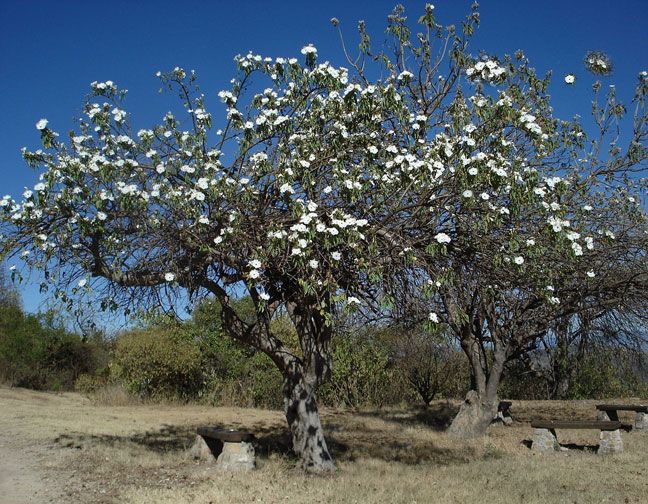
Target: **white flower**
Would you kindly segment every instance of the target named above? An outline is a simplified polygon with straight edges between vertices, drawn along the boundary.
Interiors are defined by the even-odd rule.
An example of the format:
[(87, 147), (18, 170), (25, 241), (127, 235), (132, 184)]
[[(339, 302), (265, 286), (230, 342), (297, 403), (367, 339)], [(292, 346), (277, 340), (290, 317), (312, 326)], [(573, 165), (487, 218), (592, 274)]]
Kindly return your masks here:
[(586, 244), (586, 248), (591, 251), (594, 247), (594, 241), (592, 237), (585, 237), (584, 240)]
[(313, 259), (309, 261), (309, 266), (313, 269), (317, 269), (319, 265), (318, 261), (314, 259)]
[(590, 270), (585, 274), (590, 278), (594, 278), (595, 276), (595, 272)]
[(337, 261), (341, 259), (341, 253), (336, 251), (337, 252), (332, 252), (331, 255), (332, 259), (336, 260)]
[(262, 293), (259, 293), (260, 298), (264, 300), (264, 301), (268, 301), (270, 299), (270, 295), (264, 292), (260, 292)]
[(549, 298), (549, 302), (552, 304), (556, 305), (560, 304), (560, 302), (559, 298), (553, 296)]
[(175, 274), (170, 272), (166, 272), (164, 276), (165, 281), (170, 282), (174, 281), (175, 279)]
[(439, 319), (437, 314), (434, 312), (430, 312), (432, 313), (429, 313), (428, 319), (432, 322), (436, 324), (439, 323)]
[(524, 258), (521, 256), (516, 256), (514, 259), (514, 263), (518, 265), (522, 265), (524, 262)]
[(255, 269), (257, 269), (261, 268), (261, 262), (257, 259), (255, 259), (248, 262), (248, 265)]
[(87, 279), (84, 278), (84, 279), (79, 280), (78, 285), (78, 287), (84, 287), (87, 283)]
[(564, 78), (565, 83), (570, 84), (574, 84), (575, 80), (575, 76), (572, 74), (567, 74)]
[(249, 272), (249, 276), (251, 279), (255, 279), (259, 278), (260, 274), (258, 270), (254, 269), (253, 269)]
[(281, 194), (288, 192), (288, 193), (293, 194), (294, 192), (294, 190), (290, 184), (286, 183), (284, 183), (280, 188), (279, 190)]
[(572, 242), (571, 246), (575, 255), (578, 256), (584, 255), (583, 254), (583, 250), (581, 245), (576, 242)]
[(308, 45), (303, 47), (301, 50), (301, 54), (305, 55), (310, 54), (317, 54), (317, 49), (312, 44), (308, 44)]
[(106, 220), (107, 216), (104, 212), (98, 212), (97, 214), (97, 218), (101, 221), (102, 221)]
[(44, 119), (40, 119), (36, 124), (36, 128), (39, 130), (43, 130), (47, 127), (48, 121), (49, 120), (42, 118)]
[(473, 196), (473, 191), (469, 190), (464, 190), (462, 194), (464, 198), (472, 198)]
[(433, 238), (439, 243), (449, 243), (451, 240), (451, 238), (445, 233), (439, 233)]
[(360, 304), (360, 300), (356, 297), (352, 296), (350, 297), (348, 297), (347, 302), (349, 304)]

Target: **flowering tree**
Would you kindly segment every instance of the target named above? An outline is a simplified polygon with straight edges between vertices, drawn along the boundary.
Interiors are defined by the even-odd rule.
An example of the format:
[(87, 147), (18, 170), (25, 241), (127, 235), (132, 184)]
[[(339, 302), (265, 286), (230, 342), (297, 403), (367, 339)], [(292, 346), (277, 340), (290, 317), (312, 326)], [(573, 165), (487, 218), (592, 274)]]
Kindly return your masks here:
[[(639, 74), (633, 105), (635, 109), (625, 149), (621, 147), (618, 125), (626, 110), (617, 100), (614, 87), (600, 99), (601, 82), (594, 83), (593, 117), (598, 131), (589, 139), (579, 121), (561, 121), (553, 116), (547, 89), (550, 77), (539, 78), (521, 52), (500, 59), (483, 54), (476, 57), (454, 50), (448, 75), (439, 75), (428, 36), (411, 37), (401, 8), (394, 10), (390, 30), (396, 39), (396, 56), (388, 63), (410, 79), (403, 101), (419, 122), (417, 130), (403, 128), (394, 143), (385, 149), (394, 156), (384, 165), (402, 176), (393, 185), (411, 187), (398, 215), (399, 240), (407, 257), (408, 268), (398, 271), (402, 281), (399, 297), (410, 311), (417, 305), (428, 307), (428, 326), (437, 331), (451, 330), (469, 360), (472, 376), (471, 391), (449, 431), (470, 437), (484, 432), (497, 411), (497, 390), (506, 362), (525, 353), (560, 320), (591, 309), (622, 305), (646, 292), (647, 215), (639, 200), (645, 188), (648, 124), (645, 103), (648, 81), (645, 71)], [(593, 52), (586, 57), (586, 66), (599, 76), (612, 67), (607, 57)], [(420, 21), (430, 29), (435, 26), (428, 6), (428, 16)], [(471, 31), (478, 18), (475, 10), (472, 24), (464, 24), (464, 32)], [(439, 88), (451, 84), (450, 89), (440, 98)]]
[[(180, 120), (169, 112), (158, 126), (134, 133), (123, 105), (125, 94), (112, 82), (93, 82), (77, 132), (65, 144), (43, 119), (37, 123), (44, 149), (23, 154), (30, 166), (44, 168), (40, 182), (17, 203), (7, 196), (2, 200), (5, 254), (18, 254), (31, 266), (43, 269), (47, 282), (57, 283), (56, 295), (69, 299), (92, 288), (104, 307), (113, 309), (159, 303), (183, 288), (193, 297), (211, 294), (218, 299), (226, 330), (231, 336), (268, 354), (284, 375), (285, 414), (292, 432), (294, 449), (308, 470), (328, 470), (334, 467), (320, 424), (316, 401), (316, 388), (330, 373), (331, 316), (335, 308), (361, 302), (352, 294), (363, 290), (380, 239), (369, 228), (361, 200), (376, 194), (365, 174), (373, 152), (381, 145), (399, 99), (396, 86), (351, 82), (347, 69), (318, 63), (315, 47), (303, 47), (304, 64), (293, 58), (265, 58), (251, 54), (236, 58), (239, 72), (231, 90), (218, 93), (228, 110), (224, 127), (216, 132), (215, 146), (211, 146), (212, 115), (206, 111), (203, 96), (197, 93), (195, 76), (179, 68), (159, 76), (165, 87), (178, 92), (189, 115), (190, 129), (182, 130)], [(299, 348), (291, 348), (271, 331), (271, 319), (280, 312), (290, 315), (299, 336)], [(251, 323), (238, 316), (232, 305), (232, 294), (248, 293), (257, 309), (257, 319)]]
[[(419, 21), (422, 32), (412, 37), (400, 6), (389, 16), (388, 31), (394, 52), (373, 54), (365, 27), (360, 25), (360, 57), (349, 61), (349, 69), (319, 62), (314, 46), (302, 48), (303, 63), (293, 58), (237, 57), (238, 73), (231, 90), (218, 93), (228, 112), (220, 130), (212, 131), (214, 120), (197, 89), (195, 75), (179, 68), (159, 76), (166, 88), (178, 92), (189, 117), (187, 129), (169, 112), (158, 126), (135, 133), (123, 105), (125, 93), (111, 82), (93, 83), (78, 130), (64, 143), (43, 119), (38, 123), (44, 150), (23, 153), (29, 165), (44, 168), (40, 182), (17, 202), (8, 197), (1, 200), (5, 255), (20, 254), (29, 265), (43, 269), (47, 283), (56, 283), (56, 293), (68, 300), (92, 289), (106, 309), (157, 304), (183, 290), (193, 297), (212, 295), (218, 299), (226, 331), (233, 337), (266, 353), (283, 373), (286, 417), (292, 433), (294, 449), (308, 470), (331, 470), (334, 466), (321, 428), (316, 401), (316, 388), (330, 374), (332, 321), (335, 310), (374, 301), (377, 292), (392, 293), (395, 285), (407, 285), (409, 292), (426, 291), (426, 303), (441, 306), (429, 315), (431, 326), (448, 326), (457, 334), (472, 366), (482, 411), (491, 410), (504, 359), (523, 346), (509, 343), (529, 326), (513, 307), (528, 304), (548, 312), (564, 302), (548, 290), (548, 257), (558, 259), (564, 278), (581, 262), (565, 258), (566, 251), (577, 259), (595, 245), (593, 232), (627, 234), (600, 227), (578, 203), (595, 188), (585, 174), (572, 181), (562, 173), (572, 166), (584, 166), (575, 153), (585, 145), (581, 127), (552, 119), (544, 80), (538, 79), (521, 55), (503, 60), (467, 54), (467, 43), (479, 20), (475, 7), (460, 29), (438, 26), (430, 4)], [(288, 314), (296, 329), (300, 347), (294, 348), (274, 333), (270, 322), (279, 314)], [(233, 295), (248, 293), (257, 310), (254, 322), (240, 317), (232, 305)], [(629, 157), (635, 166), (644, 159), (645, 121), (641, 120)], [(498, 356), (488, 378), (478, 372), (488, 364), (484, 343)], [(631, 169), (614, 158), (609, 164), (617, 174)], [(606, 186), (599, 208), (607, 209), (611, 188)]]

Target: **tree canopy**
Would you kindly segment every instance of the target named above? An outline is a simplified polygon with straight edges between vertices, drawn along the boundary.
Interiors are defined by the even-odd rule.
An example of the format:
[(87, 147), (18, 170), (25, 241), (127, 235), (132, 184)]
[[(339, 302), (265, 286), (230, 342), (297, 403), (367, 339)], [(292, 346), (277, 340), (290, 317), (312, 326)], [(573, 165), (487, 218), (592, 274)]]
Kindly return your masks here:
[[(475, 5), (460, 28), (439, 25), (428, 3), (414, 33), (399, 5), (388, 18), (386, 50), (375, 53), (363, 23), (359, 25), (359, 55), (344, 67), (322, 61), (314, 45), (303, 46), (300, 58), (271, 58), (253, 54), (235, 57), (237, 72), (231, 88), (218, 94), (227, 111), (220, 123), (208, 112), (194, 73), (179, 68), (157, 75), (165, 88), (178, 94), (189, 119), (168, 112), (158, 125), (134, 132), (125, 103), (126, 92), (112, 82), (93, 82), (76, 130), (64, 142), (44, 118), (37, 123), (44, 149), (23, 152), (29, 166), (42, 169), (40, 182), (17, 202), (6, 196), (2, 201), (3, 254), (18, 254), (31, 266), (45, 270), (46, 286), (56, 284), (56, 294), (68, 300), (92, 290), (107, 309), (158, 304), (184, 289), (191, 297), (216, 296), (227, 333), (267, 354), (283, 373), (286, 417), (293, 433), (293, 446), (306, 468), (321, 470), (334, 468), (317, 414), (316, 389), (330, 374), (332, 322), (337, 310), (365, 307), (397, 313), (425, 313), (430, 330), (452, 329), (470, 362), (480, 409), (477, 425), (490, 419), (504, 362), (540, 338), (555, 320), (596, 304), (617, 304), (645, 288), (646, 218), (640, 200), (647, 154), (645, 100), (648, 82), (645, 72), (638, 76), (632, 131), (624, 149), (615, 127), (626, 112), (612, 88), (592, 105), (598, 132), (590, 137), (579, 122), (555, 119), (547, 90), (550, 76), (538, 77), (522, 52), (502, 57), (468, 52), (468, 42), (480, 19)], [(281, 314), (291, 317), (300, 347), (288, 346), (270, 325)], [(232, 298), (246, 292), (257, 310), (255, 320), (243, 320), (232, 306)], [(601, 75), (603, 56), (593, 54), (591, 66)]]

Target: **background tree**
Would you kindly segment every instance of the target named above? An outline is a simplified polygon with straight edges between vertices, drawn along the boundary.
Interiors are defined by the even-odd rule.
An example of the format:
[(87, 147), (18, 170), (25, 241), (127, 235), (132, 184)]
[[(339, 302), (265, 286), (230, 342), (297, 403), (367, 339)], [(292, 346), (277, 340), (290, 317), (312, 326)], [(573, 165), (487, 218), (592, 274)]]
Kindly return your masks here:
[[(409, 268), (399, 271), (400, 285), (395, 298), (409, 305), (413, 296), (403, 294), (414, 289), (429, 298), (428, 324), (441, 332), (447, 327), (454, 333), (468, 359), (471, 371), (471, 390), (449, 431), (469, 437), (483, 433), (498, 409), (497, 389), (506, 363), (528, 352), (553, 326), (555, 320), (600, 307), (621, 307), (646, 289), (646, 216), (640, 200), (645, 185), (647, 118), (644, 104), (648, 81), (645, 72), (639, 74), (633, 105), (634, 112), (623, 149), (618, 126), (627, 109), (617, 101), (614, 86), (601, 98), (599, 81), (594, 84), (593, 119), (596, 131), (588, 138), (580, 122), (555, 119), (548, 94), (549, 75), (540, 79), (522, 52), (500, 58), (486, 55), (472, 56), (454, 47), (446, 67), (437, 65), (430, 32), (439, 29), (430, 6), (420, 21), (428, 30), (412, 36), (401, 6), (393, 10), (388, 31), (394, 37), (394, 57), (380, 56), (387, 70), (407, 81), (402, 99), (411, 123), (399, 122), (385, 152), (385, 167), (395, 170), (384, 186), (411, 188), (392, 210), (393, 224), (385, 234), (392, 238), (392, 247), (407, 257)], [(479, 20), (476, 10), (461, 31), (471, 34)]]

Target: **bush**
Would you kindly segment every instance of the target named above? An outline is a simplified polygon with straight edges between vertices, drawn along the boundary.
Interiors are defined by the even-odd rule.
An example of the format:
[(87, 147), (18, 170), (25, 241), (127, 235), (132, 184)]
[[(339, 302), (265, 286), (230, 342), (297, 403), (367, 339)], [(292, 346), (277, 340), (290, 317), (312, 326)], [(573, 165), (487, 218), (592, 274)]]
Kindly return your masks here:
[(84, 373), (79, 375), (75, 382), (74, 386), (74, 390), (77, 392), (88, 395), (94, 393), (101, 388), (107, 385), (107, 381), (104, 377)]
[(50, 314), (38, 315), (25, 315), (18, 306), (0, 306), (0, 380), (10, 385), (36, 389), (61, 390), (73, 390), (76, 379), (82, 374), (94, 374), (105, 359), (103, 355), (103, 341), (100, 337), (93, 341), (83, 341), (80, 336), (54, 324)]
[(320, 397), (325, 403), (352, 407), (369, 406), (381, 407), (386, 403), (391, 388), (396, 377), (392, 374), (389, 364), (389, 356), (385, 349), (377, 341), (363, 338), (354, 338), (350, 336), (339, 336), (334, 339), (333, 364), (331, 381), (321, 386)]
[(413, 401), (421, 401), (425, 407), (435, 398), (454, 398), (463, 397), (467, 392), (469, 381), (469, 372), (464, 354), (454, 346), (449, 338), (442, 334), (433, 334), (427, 331), (412, 329), (404, 329), (400, 331), (385, 331), (382, 337), (388, 345), (398, 373), (406, 383), (408, 393), (407, 397)]
[(116, 375), (124, 380), (129, 391), (145, 398), (155, 398), (188, 400), (199, 397), (205, 388), (205, 378), (202, 367), (202, 358), (199, 346), (196, 342), (183, 337), (170, 327), (151, 327), (151, 328), (131, 331), (120, 335), (116, 342), (114, 369)]

